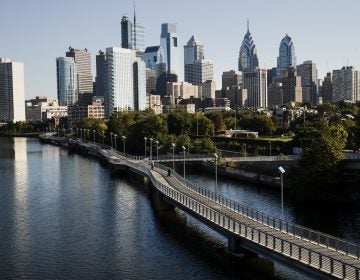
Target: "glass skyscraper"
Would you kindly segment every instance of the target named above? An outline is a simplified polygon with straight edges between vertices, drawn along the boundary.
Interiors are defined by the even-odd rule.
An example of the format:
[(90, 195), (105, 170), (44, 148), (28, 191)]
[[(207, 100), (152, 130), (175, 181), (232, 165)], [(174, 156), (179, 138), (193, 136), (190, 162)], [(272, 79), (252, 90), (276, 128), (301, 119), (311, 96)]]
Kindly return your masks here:
[(57, 90), (59, 105), (64, 106), (72, 106), (77, 102), (78, 98), (78, 83), (77, 66), (73, 57), (59, 57), (56, 59), (57, 71)]
[(121, 43), (122, 48), (138, 50), (141, 53), (143, 53), (145, 49), (145, 29), (143, 25), (136, 21), (136, 16), (134, 13), (134, 17), (133, 22), (126, 16), (123, 16), (121, 22), (121, 31), (122, 45)]
[(180, 53), (178, 41), (178, 36), (176, 26), (176, 24), (164, 23), (161, 27), (161, 36), (160, 45), (163, 51), (166, 64), (167, 74), (172, 74), (177, 76), (177, 80), (181, 80), (180, 75), (181, 72), (180, 67)]
[(257, 54), (257, 50), (250, 32), (249, 29), (249, 22), (247, 25), (247, 32), (244, 37), (239, 53), (238, 66), (238, 70), (240, 71), (253, 70), (258, 67), (259, 67), (259, 63)]
[(278, 76), (282, 75), (285, 70), (290, 67), (296, 67), (296, 63), (295, 48), (292, 39), (286, 33), (286, 35), (281, 41), (279, 49), (279, 56), (277, 59), (277, 76)]

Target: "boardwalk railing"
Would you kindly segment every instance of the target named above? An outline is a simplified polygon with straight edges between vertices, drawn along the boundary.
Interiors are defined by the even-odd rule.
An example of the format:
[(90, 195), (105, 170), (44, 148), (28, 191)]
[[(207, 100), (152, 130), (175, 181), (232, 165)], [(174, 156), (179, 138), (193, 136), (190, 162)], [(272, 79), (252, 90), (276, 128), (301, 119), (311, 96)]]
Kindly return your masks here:
[[(230, 209), (264, 225), (289, 234), (293, 236), (327, 248), (355, 258), (360, 259), (360, 246), (339, 238), (317, 231), (289, 222), (271, 216), (243, 205), (239, 203), (207, 189), (198, 186), (185, 179), (173, 170), (172, 174), (183, 184), (188, 188), (197, 193)], [(160, 164), (155, 164), (156, 167), (166, 171), (170, 168)]]
[[(183, 193), (158, 182), (151, 172), (148, 171), (149, 178), (153, 184), (161, 193), (187, 208), (220, 227), (234, 234), (251, 241), (259, 245), (286, 256), (324, 272), (329, 274), (338, 278), (360, 280), (360, 270), (356, 266), (344, 262), (311, 248), (311, 246), (303, 246), (293, 241), (271, 233), (266, 230), (249, 225), (222, 213), (221, 210), (216, 210)], [(218, 195), (215, 195), (216, 199), (218, 203), (233, 210), (235, 212), (240, 213), (250, 218), (247, 212), (250, 208), (241, 208), (239, 204)], [(208, 198), (213, 200), (214, 196), (209, 191), (201, 189), (206, 192)], [(157, 167), (163, 169), (162, 166), (157, 165)], [(278, 228), (280, 230), (281, 226)]]

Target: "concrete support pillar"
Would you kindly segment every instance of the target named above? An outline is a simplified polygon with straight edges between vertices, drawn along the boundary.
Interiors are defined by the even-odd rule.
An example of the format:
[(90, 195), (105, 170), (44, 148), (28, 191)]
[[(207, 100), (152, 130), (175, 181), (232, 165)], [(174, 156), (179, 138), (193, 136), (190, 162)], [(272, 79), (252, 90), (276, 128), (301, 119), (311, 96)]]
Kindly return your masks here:
[(151, 191), (151, 199), (153, 207), (158, 211), (169, 211), (174, 209), (175, 207), (175, 206), (166, 201), (162, 196), (160, 192), (155, 189)]
[(257, 254), (247, 249), (243, 248), (243, 241), (238, 237), (234, 235), (228, 237), (228, 249), (233, 252), (236, 253), (243, 254), (247, 256), (257, 256)]

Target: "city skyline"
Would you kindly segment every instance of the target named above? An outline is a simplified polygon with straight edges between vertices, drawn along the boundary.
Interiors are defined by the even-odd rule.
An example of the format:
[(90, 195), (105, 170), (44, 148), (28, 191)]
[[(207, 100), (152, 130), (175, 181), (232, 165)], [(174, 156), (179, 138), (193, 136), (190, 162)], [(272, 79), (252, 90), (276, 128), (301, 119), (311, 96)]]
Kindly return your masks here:
[[(246, 18), (250, 19), (250, 30), (256, 43), (260, 67), (269, 69), (276, 66), (280, 39), (287, 33), (292, 37), (296, 46), (297, 63), (300, 64), (307, 59), (316, 62), (319, 72), (318, 77), (322, 79), (327, 72), (349, 65), (359, 68), (360, 58), (358, 39), (350, 35), (356, 33), (356, 27), (360, 22), (355, 13), (360, 6), (356, 1), (345, 1), (345, 3), (329, 3), (322, 1), (308, 5), (295, 5), (296, 13), (278, 13), (287, 6), (287, 2), (268, 3), (261, 1), (227, 1), (221, 5), (202, 1), (191, 3), (192, 9), (188, 9), (190, 1), (170, 4), (161, 0), (157, 3), (163, 9), (155, 9), (152, 2), (136, 1), (136, 11), (137, 19), (145, 28), (145, 46), (151, 46), (160, 44), (161, 24), (167, 22), (177, 22), (177, 32), (179, 36), (179, 46), (183, 46), (193, 34), (199, 36), (206, 49), (207, 54), (214, 62), (214, 76), (219, 89), (222, 71), (237, 70), (238, 54), (246, 29)], [(122, 4), (114, 1), (107, 1), (107, 5), (99, 6), (92, 2), (84, 6), (84, 1), (75, 1), (71, 10), (60, 7), (54, 7), (46, 1), (40, 0), (31, 3), (5, 0), (3, 4), (5, 13), (0, 20), (1, 26), (6, 26), (4, 36), (7, 40), (0, 46), (0, 56), (23, 62), (25, 66), (25, 87), (26, 99), (37, 95), (56, 96), (56, 57), (63, 55), (64, 50), (70, 46), (89, 49), (92, 55), (92, 73), (95, 74), (95, 53), (110, 46), (121, 47), (121, 19), (124, 14), (133, 15), (132, 1), (126, 1)], [(350, 39), (350, 43), (344, 44), (339, 40), (332, 39), (339, 34)], [(198, 12), (200, 8), (204, 9), (205, 2), (206, 6), (202, 17)], [(87, 16), (77, 16), (82, 10)], [(183, 55), (181, 51), (179, 60), (183, 62)], [(262, 9), (253, 9), (260, 4)], [(271, 22), (272, 30), (267, 28)], [(112, 9), (106, 8), (111, 3)], [(106, 11), (106, 16), (99, 16)], [(240, 9), (242, 14), (238, 15)], [(99, 20), (89, 20), (94, 18)]]

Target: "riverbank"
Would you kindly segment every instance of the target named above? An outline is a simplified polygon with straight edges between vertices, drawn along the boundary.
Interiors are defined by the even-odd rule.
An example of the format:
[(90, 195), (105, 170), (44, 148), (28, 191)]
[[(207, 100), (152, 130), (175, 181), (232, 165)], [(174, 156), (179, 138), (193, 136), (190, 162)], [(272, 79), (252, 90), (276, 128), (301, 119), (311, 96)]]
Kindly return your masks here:
[(40, 135), (41, 134), (37, 132), (33, 133), (12, 133), (14, 132), (8, 133), (0, 132), (0, 137), (24, 137), (35, 138), (39, 138)]

